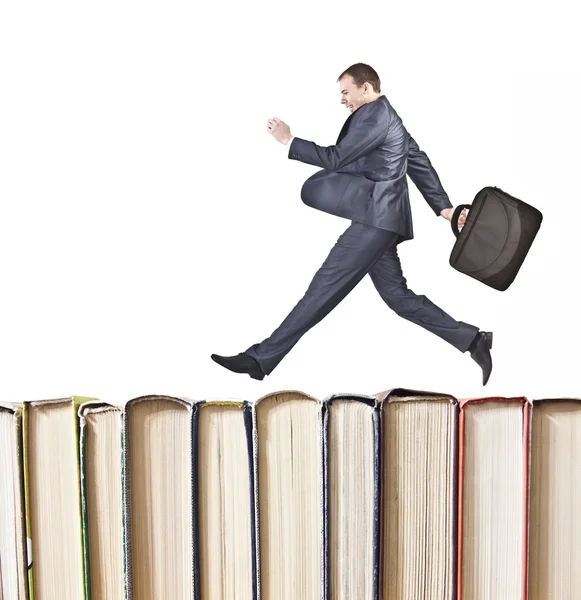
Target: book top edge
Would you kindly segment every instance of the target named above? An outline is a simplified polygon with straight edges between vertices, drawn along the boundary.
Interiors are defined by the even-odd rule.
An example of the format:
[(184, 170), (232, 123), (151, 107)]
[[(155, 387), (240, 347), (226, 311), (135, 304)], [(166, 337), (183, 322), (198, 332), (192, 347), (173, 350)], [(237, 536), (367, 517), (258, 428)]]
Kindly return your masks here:
[(549, 403), (570, 402), (581, 403), (581, 398), (569, 397), (559, 397), (557, 398), (536, 398), (531, 400), (531, 404), (533, 405), (541, 403)]
[(205, 406), (235, 406), (243, 408), (245, 404), (250, 404), (249, 402), (244, 400), (232, 398), (223, 398), (219, 399), (218, 398), (212, 399), (199, 400), (194, 403), (201, 408)]
[(433, 402), (449, 404), (454, 406), (458, 405), (458, 401), (454, 397), (443, 395), (427, 395), (423, 396), (415, 396), (389, 397), (380, 404), (414, 403), (420, 403)]
[(24, 408), (29, 407), (34, 407), (47, 406), (61, 404), (67, 404), (73, 406), (77, 406), (82, 403), (83, 399), (79, 397), (69, 396), (71, 397), (66, 397), (50, 399), (36, 400), (27, 400), (23, 402)]
[(196, 401), (194, 401), (185, 397), (170, 396), (162, 395), (153, 395), (146, 395), (137, 397), (130, 400), (125, 404), (125, 408), (127, 409), (134, 404), (145, 402), (156, 401), (160, 400), (173, 402), (181, 405), (191, 410)]
[(522, 405), (526, 405), (530, 403), (526, 397), (522, 396), (511, 397), (497, 396), (488, 396), (490, 397), (467, 398), (459, 400), (459, 404), (461, 409), (467, 405), (479, 404), (483, 404), (492, 402), (511, 403), (518, 403)]
[(366, 403), (375, 403), (377, 400), (376, 396), (358, 393), (343, 392), (345, 393), (334, 393), (327, 396), (322, 400), (323, 403), (328, 404), (332, 403), (333, 401), (342, 400), (349, 401), (349, 400), (361, 402)]
[(262, 396), (255, 400), (252, 404), (256, 405), (267, 399), (275, 396), (279, 396), (289, 394), (297, 394), (306, 400), (310, 400), (319, 403), (322, 401), (315, 397), (300, 390), (294, 390), (290, 389), (288, 390), (283, 390), (270, 392)]
[(453, 403), (457, 403), (459, 401), (453, 395), (445, 393), (425, 390), (420, 390), (404, 388), (392, 388), (387, 390), (374, 394), (379, 403), (397, 401), (408, 399), (413, 399), (417, 400), (437, 398), (444, 399)]
[(83, 417), (89, 414), (92, 414), (104, 412), (116, 412), (123, 413), (123, 407), (117, 405), (102, 401), (95, 400), (85, 402), (79, 405), (78, 410), (78, 416)]

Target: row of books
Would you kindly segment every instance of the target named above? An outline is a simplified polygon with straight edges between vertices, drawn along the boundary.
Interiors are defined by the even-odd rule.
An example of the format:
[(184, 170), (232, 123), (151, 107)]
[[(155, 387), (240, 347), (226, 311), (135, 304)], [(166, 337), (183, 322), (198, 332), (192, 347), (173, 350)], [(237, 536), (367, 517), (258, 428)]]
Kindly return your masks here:
[(373, 395), (333, 394), (321, 400), (299, 391), (280, 391), (251, 402), (231, 399), (198, 401), (157, 395), (139, 397), (119, 406), (80, 397), (0, 405), (0, 600), (222, 600), (443, 600), (581, 599), (581, 399), (487, 398), (459, 400), (448, 394), (396, 389)]

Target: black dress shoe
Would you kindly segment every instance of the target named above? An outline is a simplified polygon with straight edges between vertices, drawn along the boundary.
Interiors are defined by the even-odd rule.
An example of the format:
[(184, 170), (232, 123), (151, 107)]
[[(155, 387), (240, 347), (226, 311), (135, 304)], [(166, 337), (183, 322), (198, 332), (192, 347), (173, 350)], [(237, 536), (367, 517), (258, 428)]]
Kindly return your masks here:
[(479, 331), (475, 338), (468, 349), (472, 357), (478, 365), (482, 368), (483, 374), (483, 387), (488, 381), (492, 368), (492, 361), (490, 351), (492, 344), (493, 332), (487, 332)]
[(251, 378), (262, 380), (265, 375), (256, 359), (243, 352), (235, 356), (226, 357), (215, 354), (212, 354), (211, 357), (216, 363), (236, 373), (244, 373), (249, 374)]

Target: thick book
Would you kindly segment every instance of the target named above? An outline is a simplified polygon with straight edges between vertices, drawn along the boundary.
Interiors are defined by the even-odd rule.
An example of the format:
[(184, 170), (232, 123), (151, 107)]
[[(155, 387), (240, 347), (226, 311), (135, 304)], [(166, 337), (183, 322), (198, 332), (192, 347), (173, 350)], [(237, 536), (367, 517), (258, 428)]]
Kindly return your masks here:
[(94, 401), (81, 404), (78, 410), (80, 434), (81, 489), (84, 556), (86, 586), (91, 600), (124, 600), (126, 593), (126, 583), (124, 569), (124, 533), (123, 510), (122, 469), (123, 452), (122, 443), (122, 408), (103, 402)]
[(125, 523), (125, 546), (128, 600), (158, 600), (162, 599), (189, 600), (193, 597), (194, 583), (193, 539), (193, 482), (192, 423), (193, 403), (187, 399), (160, 395), (149, 395), (130, 400), (125, 406), (123, 427), (124, 459), (123, 463)]
[(194, 514), (195, 600), (257, 600), (256, 508), (255, 500), (252, 408), (249, 402), (231, 399), (198, 401), (193, 407), (193, 478)]
[(72, 397), (50, 400), (24, 402), (23, 416), (24, 470), (25, 485), (27, 536), (30, 540), (29, 573), (29, 594), (35, 600), (52, 600), (56, 598), (82, 599), (86, 597), (82, 533), (78, 426), (77, 409), (78, 405), (91, 399), (82, 397)]
[(533, 400), (531, 412), (530, 447), (530, 485), (528, 595), (529, 600), (545, 600), (551, 598), (562, 600), (578, 600), (581, 595), (581, 399), (561, 398)]
[(22, 427), (22, 406), (15, 404), (0, 404), (0, 600), (27, 600), (28, 594), (25, 507), (24, 501)]
[(493, 598), (497, 600), (526, 600), (527, 521), (528, 487), (528, 453), (529, 403), (525, 397), (489, 397), (461, 400), (460, 405), (459, 521), (459, 553), (458, 600), (471, 600), (475, 598)]
[(259, 562), (259, 595), (264, 600), (320, 600), (324, 593), (324, 509), (322, 431), (322, 403), (315, 398), (299, 391), (282, 391), (262, 396), (253, 405), (255, 479), (257, 483), (257, 542)]
[(332, 600), (377, 600), (379, 579), (379, 415), (375, 396), (351, 394), (333, 394), (323, 399), (324, 504), (326, 517), (324, 521), (325, 587), (325, 598)]
[(380, 596), (383, 600), (399, 600), (403, 598), (430, 600), (449, 600), (455, 598), (457, 578), (457, 519), (458, 402), (453, 396), (441, 393), (397, 388), (376, 395), (380, 414), (381, 531)]

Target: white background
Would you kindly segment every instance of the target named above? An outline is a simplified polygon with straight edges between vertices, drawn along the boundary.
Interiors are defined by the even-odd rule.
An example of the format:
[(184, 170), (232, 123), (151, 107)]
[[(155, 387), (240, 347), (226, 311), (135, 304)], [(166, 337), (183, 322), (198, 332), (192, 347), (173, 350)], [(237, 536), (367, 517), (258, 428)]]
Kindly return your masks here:
[[(256, 398), (274, 390), (299, 389), (319, 397), (335, 392), (373, 393), (396, 386), (448, 392), (460, 397), (492, 395), (581, 396), (579, 289), (581, 134), (580, 44), (573, 3), (297, 2), (290, 4), (101, 1), (100, 2), (3, 2), (0, 15), (0, 401), (19, 401), (79, 394), (120, 402), (147, 392), (200, 398)], [(447, 262), (455, 239), (448, 222), (435, 216), (410, 180), (415, 239), (398, 246), (409, 288), (431, 299), (456, 318), (494, 332), (493, 373), (484, 389), (479, 368), (469, 357), (428, 332), (398, 317), (384, 305), (368, 277), (324, 320), (304, 336), (271, 375), (259, 382), (223, 369), (210, 360), (210, 353), (235, 354), (268, 336), (301, 297), (314, 274), (349, 221), (307, 208), (300, 200), (300, 186), (317, 168), (286, 158), (286, 151), (265, 130), (269, 116), (286, 120), (295, 136), (332, 146), (349, 111), (341, 106), (337, 76), (354, 62), (368, 62), (379, 72), (385, 94), (435, 167), (454, 205), (468, 203), (484, 185), (495, 185), (539, 208), (545, 216), (541, 229), (512, 288), (500, 293), (452, 269)]]

